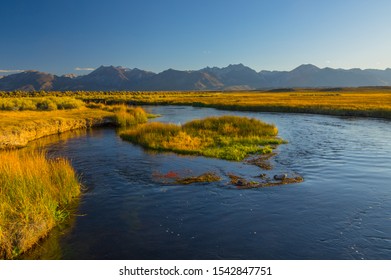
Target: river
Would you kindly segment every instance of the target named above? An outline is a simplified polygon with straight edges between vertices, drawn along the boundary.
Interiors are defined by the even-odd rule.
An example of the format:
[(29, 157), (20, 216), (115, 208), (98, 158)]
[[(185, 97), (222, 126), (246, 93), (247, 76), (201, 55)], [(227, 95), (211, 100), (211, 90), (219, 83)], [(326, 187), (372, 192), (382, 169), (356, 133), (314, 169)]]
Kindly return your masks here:
[[(391, 126), (388, 120), (337, 117), (305, 114), (259, 113), (223, 111), (207, 108), (196, 108), (181, 106), (148, 106), (146, 110), (163, 116), (153, 121), (181, 123), (194, 119), (214, 115), (236, 115), (254, 117), (277, 125), (280, 137), (290, 142), (277, 148), (277, 154), (271, 161), (274, 170), (264, 170), (244, 163), (192, 156), (179, 156), (172, 153), (156, 153), (144, 150), (136, 145), (121, 140), (113, 129), (98, 129), (72, 135), (49, 145), (48, 149), (50, 156), (67, 156), (80, 176), (86, 189), (74, 216), (68, 225), (56, 229), (37, 248), (26, 254), (23, 258), (46, 259), (391, 259)], [(227, 174), (232, 173), (248, 178), (253, 178), (263, 172), (271, 176), (282, 172), (298, 174), (305, 178), (303, 183), (264, 188), (240, 190), (229, 184)], [(179, 186), (159, 180), (156, 175), (174, 172), (180, 174), (197, 175), (212, 170), (224, 179), (215, 183), (201, 183), (184, 186)]]

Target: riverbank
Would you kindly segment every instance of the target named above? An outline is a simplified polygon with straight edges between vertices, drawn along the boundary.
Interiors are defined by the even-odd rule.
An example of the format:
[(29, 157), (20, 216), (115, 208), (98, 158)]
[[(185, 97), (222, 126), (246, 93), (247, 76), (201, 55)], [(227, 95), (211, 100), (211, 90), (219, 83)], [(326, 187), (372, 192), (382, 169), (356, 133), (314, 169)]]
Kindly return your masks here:
[(70, 214), (71, 205), (80, 194), (81, 190), (78, 178), (69, 161), (62, 158), (48, 159), (44, 151), (32, 150), (15, 150), (13, 151), (0, 151), (0, 184), (1, 188), (0, 203), (0, 259), (11, 259), (16, 257), (29, 249), (41, 239), (45, 237), (55, 226), (63, 222)]
[(131, 108), (129, 109), (124, 106), (109, 107), (99, 106), (89, 108), (84, 106), (76, 109), (45, 111), (0, 111), (0, 149), (8, 149), (25, 147), (31, 141), (38, 139), (42, 137), (77, 129), (86, 129), (94, 127), (107, 126), (123, 126), (146, 122), (148, 115), (140, 108)]
[(324, 115), (364, 117), (391, 119), (391, 93), (389, 90), (373, 89), (337, 89), (321, 90), (299, 89), (295, 90), (291, 89), (287, 89), (276, 92), (260, 91), (238, 92), (169, 92), (129, 93), (125, 95), (104, 96), (105, 102), (109, 103), (124, 102), (141, 105), (145, 104), (152, 105), (185, 105), (197, 107), (207, 107), (226, 110), (239, 111), (266, 112), (297, 113), (320, 114)]

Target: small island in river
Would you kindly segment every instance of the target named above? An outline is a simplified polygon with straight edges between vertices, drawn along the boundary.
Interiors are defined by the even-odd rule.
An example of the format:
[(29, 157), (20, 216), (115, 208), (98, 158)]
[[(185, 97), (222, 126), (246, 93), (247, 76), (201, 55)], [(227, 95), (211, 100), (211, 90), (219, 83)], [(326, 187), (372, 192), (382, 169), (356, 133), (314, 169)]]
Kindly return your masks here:
[[(280, 144), (288, 143), (277, 136), (278, 130), (275, 125), (265, 123), (257, 119), (237, 116), (222, 116), (220, 117), (210, 117), (203, 119), (190, 121), (182, 125), (169, 124), (157, 122), (148, 123), (135, 126), (121, 133), (120, 135), (122, 139), (138, 144), (145, 148), (160, 151), (165, 151), (174, 152), (179, 154), (196, 155), (236, 161), (241, 161), (250, 156), (254, 156), (251, 160), (247, 159), (247, 163), (261, 167), (267, 164), (260, 165), (260, 162), (266, 162), (273, 154), (273, 150)], [(253, 188), (303, 182), (303, 178), (299, 176), (295, 176), (291, 178), (286, 174), (273, 176), (274, 180), (270, 180), (267, 176), (262, 176), (262, 181), (258, 182), (252, 181), (248, 183), (245, 179), (231, 180), (230, 182), (239, 188)], [(210, 173), (181, 178), (176, 172), (169, 172), (167, 176), (163, 175), (159, 177), (167, 179), (171, 178), (170, 183), (181, 184), (185, 184), (216, 181), (220, 179), (216, 174)], [(176, 177), (171, 175), (176, 173)]]

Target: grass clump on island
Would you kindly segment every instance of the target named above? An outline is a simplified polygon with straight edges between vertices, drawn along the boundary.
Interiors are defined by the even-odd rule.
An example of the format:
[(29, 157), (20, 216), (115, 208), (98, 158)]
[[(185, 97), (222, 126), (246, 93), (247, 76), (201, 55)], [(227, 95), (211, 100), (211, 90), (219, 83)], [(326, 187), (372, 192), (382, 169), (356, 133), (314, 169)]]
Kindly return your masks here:
[(140, 145), (146, 148), (162, 151), (170, 151), (182, 154), (186, 154), (199, 155), (237, 161), (243, 160), (248, 154), (263, 154), (272, 152), (273, 146), (284, 143), (284, 140), (277, 137), (278, 130), (274, 125), (268, 124), (256, 119), (252, 118), (232, 116), (223, 116), (221, 117), (210, 117), (200, 120), (191, 121), (183, 125), (167, 124), (155, 122), (140, 125), (125, 131), (120, 134), (121, 138)]
[(122, 127), (126, 127), (133, 126), (137, 124), (146, 123), (148, 119), (148, 114), (140, 107), (129, 107), (123, 104), (121, 105), (112, 106), (112, 110), (114, 114), (114, 123), (118, 126)]
[(29, 249), (42, 238), (46, 236), (51, 229), (66, 218), (69, 214), (69, 207), (74, 200), (80, 195), (81, 189), (78, 178), (68, 160), (62, 158), (48, 159), (45, 152), (36, 150), (15, 150), (0, 152), (0, 259), (10, 259), (15, 257)]

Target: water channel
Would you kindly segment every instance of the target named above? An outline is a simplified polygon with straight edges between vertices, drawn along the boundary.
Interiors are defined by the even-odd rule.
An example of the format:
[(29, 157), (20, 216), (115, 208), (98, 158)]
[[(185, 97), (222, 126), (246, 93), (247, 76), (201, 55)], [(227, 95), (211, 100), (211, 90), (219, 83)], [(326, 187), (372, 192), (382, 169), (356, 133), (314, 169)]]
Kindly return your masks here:
[[(51, 156), (65, 156), (71, 160), (86, 189), (69, 224), (53, 231), (48, 238), (27, 254), (23, 258), (44, 259), (391, 259), (391, 123), (387, 120), (298, 114), (237, 112), (179, 106), (144, 107), (150, 112), (163, 115), (154, 121), (181, 123), (197, 118), (227, 114), (254, 117), (277, 125), (280, 137), (290, 142), (277, 148), (277, 155), (271, 160), (273, 170), (265, 170), (240, 162), (233, 162), (216, 159), (146, 151), (138, 146), (121, 140), (114, 129), (97, 129), (85, 132), (70, 133), (66, 136), (54, 136), (55, 141), (47, 147)], [(280, 173), (300, 174), (304, 179), (303, 183), (264, 188), (241, 190), (229, 184), (229, 172), (250, 179), (266, 172), (269, 176)], [(197, 175), (209, 171), (219, 174), (224, 180), (214, 183), (200, 183), (186, 186), (171, 184), (158, 179), (156, 175), (171, 172), (190, 175)]]

